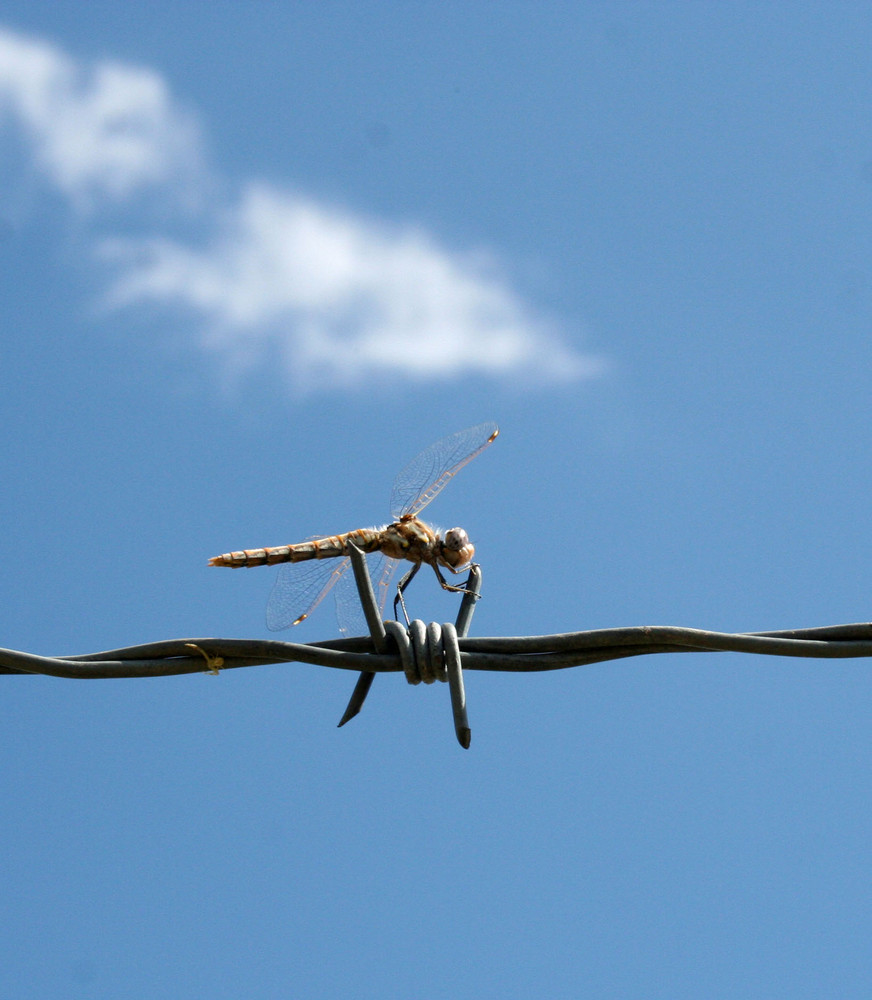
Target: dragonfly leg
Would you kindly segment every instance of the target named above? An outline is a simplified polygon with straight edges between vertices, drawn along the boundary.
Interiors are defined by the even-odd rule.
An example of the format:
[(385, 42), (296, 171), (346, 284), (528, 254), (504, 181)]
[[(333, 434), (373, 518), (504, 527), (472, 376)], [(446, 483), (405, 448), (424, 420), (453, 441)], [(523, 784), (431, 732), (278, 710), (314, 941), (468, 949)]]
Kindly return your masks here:
[[(462, 593), (466, 593), (470, 592), (468, 584), (460, 585), (454, 585), (450, 584), (446, 581), (437, 565), (434, 562), (432, 565), (442, 588), (448, 591)], [(460, 569), (456, 569), (449, 567), (453, 573), (457, 573), (464, 572), (467, 568), (472, 569), (472, 566), (477, 566), (477, 564), (468, 565)]]
[(410, 621), (406, 608), (403, 596), (403, 592), (419, 570), (421, 563), (415, 563), (409, 573), (405, 574), (398, 584), (397, 589), (397, 595), (394, 601), (393, 609), (395, 620), (397, 617), (397, 610), (398, 606), (402, 607), (403, 615), (408, 627), (410, 623)]

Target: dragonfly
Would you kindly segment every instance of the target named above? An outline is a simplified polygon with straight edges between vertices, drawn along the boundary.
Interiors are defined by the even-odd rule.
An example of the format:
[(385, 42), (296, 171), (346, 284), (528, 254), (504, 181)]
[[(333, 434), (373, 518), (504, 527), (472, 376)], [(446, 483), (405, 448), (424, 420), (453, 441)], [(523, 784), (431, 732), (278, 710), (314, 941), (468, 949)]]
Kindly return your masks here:
[(395, 618), (399, 604), (408, 623), (403, 593), (422, 565), (431, 565), (443, 590), (465, 593), (465, 587), (449, 583), (443, 575), (442, 568), (456, 575), (472, 567), (475, 550), (465, 530), (456, 526), (442, 533), (416, 516), (439, 494), (459, 470), (475, 458), (497, 438), (500, 429), (493, 423), (483, 423), (440, 439), (415, 457), (396, 477), (390, 497), (391, 523), (383, 527), (363, 528), (336, 535), (316, 537), (300, 543), (230, 552), (211, 558), (208, 565), (235, 568), (282, 564), (267, 605), (267, 627), (275, 632), (298, 624), (307, 619), (338, 582), (345, 581), (336, 594), (340, 631), (347, 634), (364, 620), (350, 580), (348, 549), (349, 544), (377, 557), (370, 568), (379, 609), (383, 616), (392, 579), (403, 559), (413, 564), (398, 584), (393, 607)]

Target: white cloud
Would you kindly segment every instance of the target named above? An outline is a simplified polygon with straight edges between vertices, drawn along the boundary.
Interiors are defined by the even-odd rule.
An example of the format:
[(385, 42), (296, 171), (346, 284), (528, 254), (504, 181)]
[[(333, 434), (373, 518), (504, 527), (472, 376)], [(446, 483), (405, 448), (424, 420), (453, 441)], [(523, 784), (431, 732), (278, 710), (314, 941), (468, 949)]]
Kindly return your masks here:
[[(94, 239), (101, 258), (112, 263), (114, 277), (105, 299), (112, 308), (154, 305), (183, 311), (197, 320), (201, 344), (237, 370), (280, 357), (289, 381), (297, 387), (343, 383), (371, 375), (442, 380), (470, 374), (517, 380), (569, 380), (596, 375), (603, 367), (598, 360), (578, 354), (563, 341), (555, 327), (535, 315), (483, 254), (464, 254), (448, 250), (420, 228), (391, 226), (274, 187), (249, 182), (236, 202), (212, 199), (197, 227), (211, 235), (197, 245), (159, 236)], [(153, 71), (105, 61), (86, 68), (56, 48), (0, 29), (0, 108), (17, 117), (30, 141), (34, 163), (75, 208), (99, 209), (149, 189), (162, 194), (178, 185), (179, 177), (204, 177), (196, 123), (180, 110), (163, 79)]]
[(0, 109), (18, 120), (30, 142), (34, 164), (78, 208), (123, 199), (147, 187), (177, 183), (179, 178), (197, 171), (199, 160), (197, 128), (193, 120), (176, 106), (162, 77), (150, 70), (104, 61), (89, 67), (78, 63), (51, 45), (0, 29)]
[(542, 321), (535, 318), (481, 259), (448, 253), (418, 228), (395, 229), (261, 185), (250, 185), (239, 205), (225, 213), (214, 239), (199, 250), (164, 239), (108, 241), (102, 251), (122, 269), (109, 299), (114, 306), (146, 302), (181, 306), (203, 318), (206, 344), (238, 362), (279, 350), (291, 379), (304, 385), (313, 375), (321, 382), (347, 381), (370, 373), (442, 379), (465, 374), (571, 379), (594, 374), (599, 363), (571, 353)]

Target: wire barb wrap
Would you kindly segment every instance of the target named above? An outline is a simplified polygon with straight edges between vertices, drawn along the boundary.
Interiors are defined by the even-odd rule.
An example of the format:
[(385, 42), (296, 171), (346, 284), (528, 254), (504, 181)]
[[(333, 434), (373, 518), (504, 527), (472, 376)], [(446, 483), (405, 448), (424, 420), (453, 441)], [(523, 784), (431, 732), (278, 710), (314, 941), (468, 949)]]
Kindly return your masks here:
[[(384, 623), (386, 633), (395, 644), (407, 682), (412, 685), (431, 684), (437, 681), (447, 682), (448, 676), (443, 645), (444, 626), (433, 623), (426, 624), (420, 620), (413, 620), (405, 630), (400, 623), (395, 621), (388, 621)], [(456, 632), (453, 638), (456, 646)]]

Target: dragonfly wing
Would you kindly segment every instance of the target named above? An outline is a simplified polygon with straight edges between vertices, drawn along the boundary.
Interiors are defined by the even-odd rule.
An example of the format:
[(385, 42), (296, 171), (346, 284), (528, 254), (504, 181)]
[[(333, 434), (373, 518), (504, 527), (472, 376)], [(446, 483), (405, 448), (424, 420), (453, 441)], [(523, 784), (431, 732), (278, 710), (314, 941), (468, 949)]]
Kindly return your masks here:
[(405, 514), (415, 515), (434, 499), (456, 473), (495, 440), (500, 430), (495, 423), (484, 423), (450, 435), (436, 442), (423, 451), (400, 472), (395, 480), (391, 496), (391, 514), (396, 520)]
[[(345, 636), (354, 636), (369, 635), (369, 630), (356, 586), (353, 572), (347, 572), (343, 576), (337, 589), (335, 598), (337, 615), (340, 631)], [(374, 553), (367, 556), (367, 564), (381, 618), (384, 618), (384, 613), (390, 591), (390, 584), (400, 560), (389, 558), (379, 553)]]
[(267, 604), (266, 621), (267, 627), (273, 631), (282, 630), (299, 623), (311, 613), (340, 579), (345, 576), (350, 564), (348, 559), (330, 559), (285, 563), (280, 567)]

